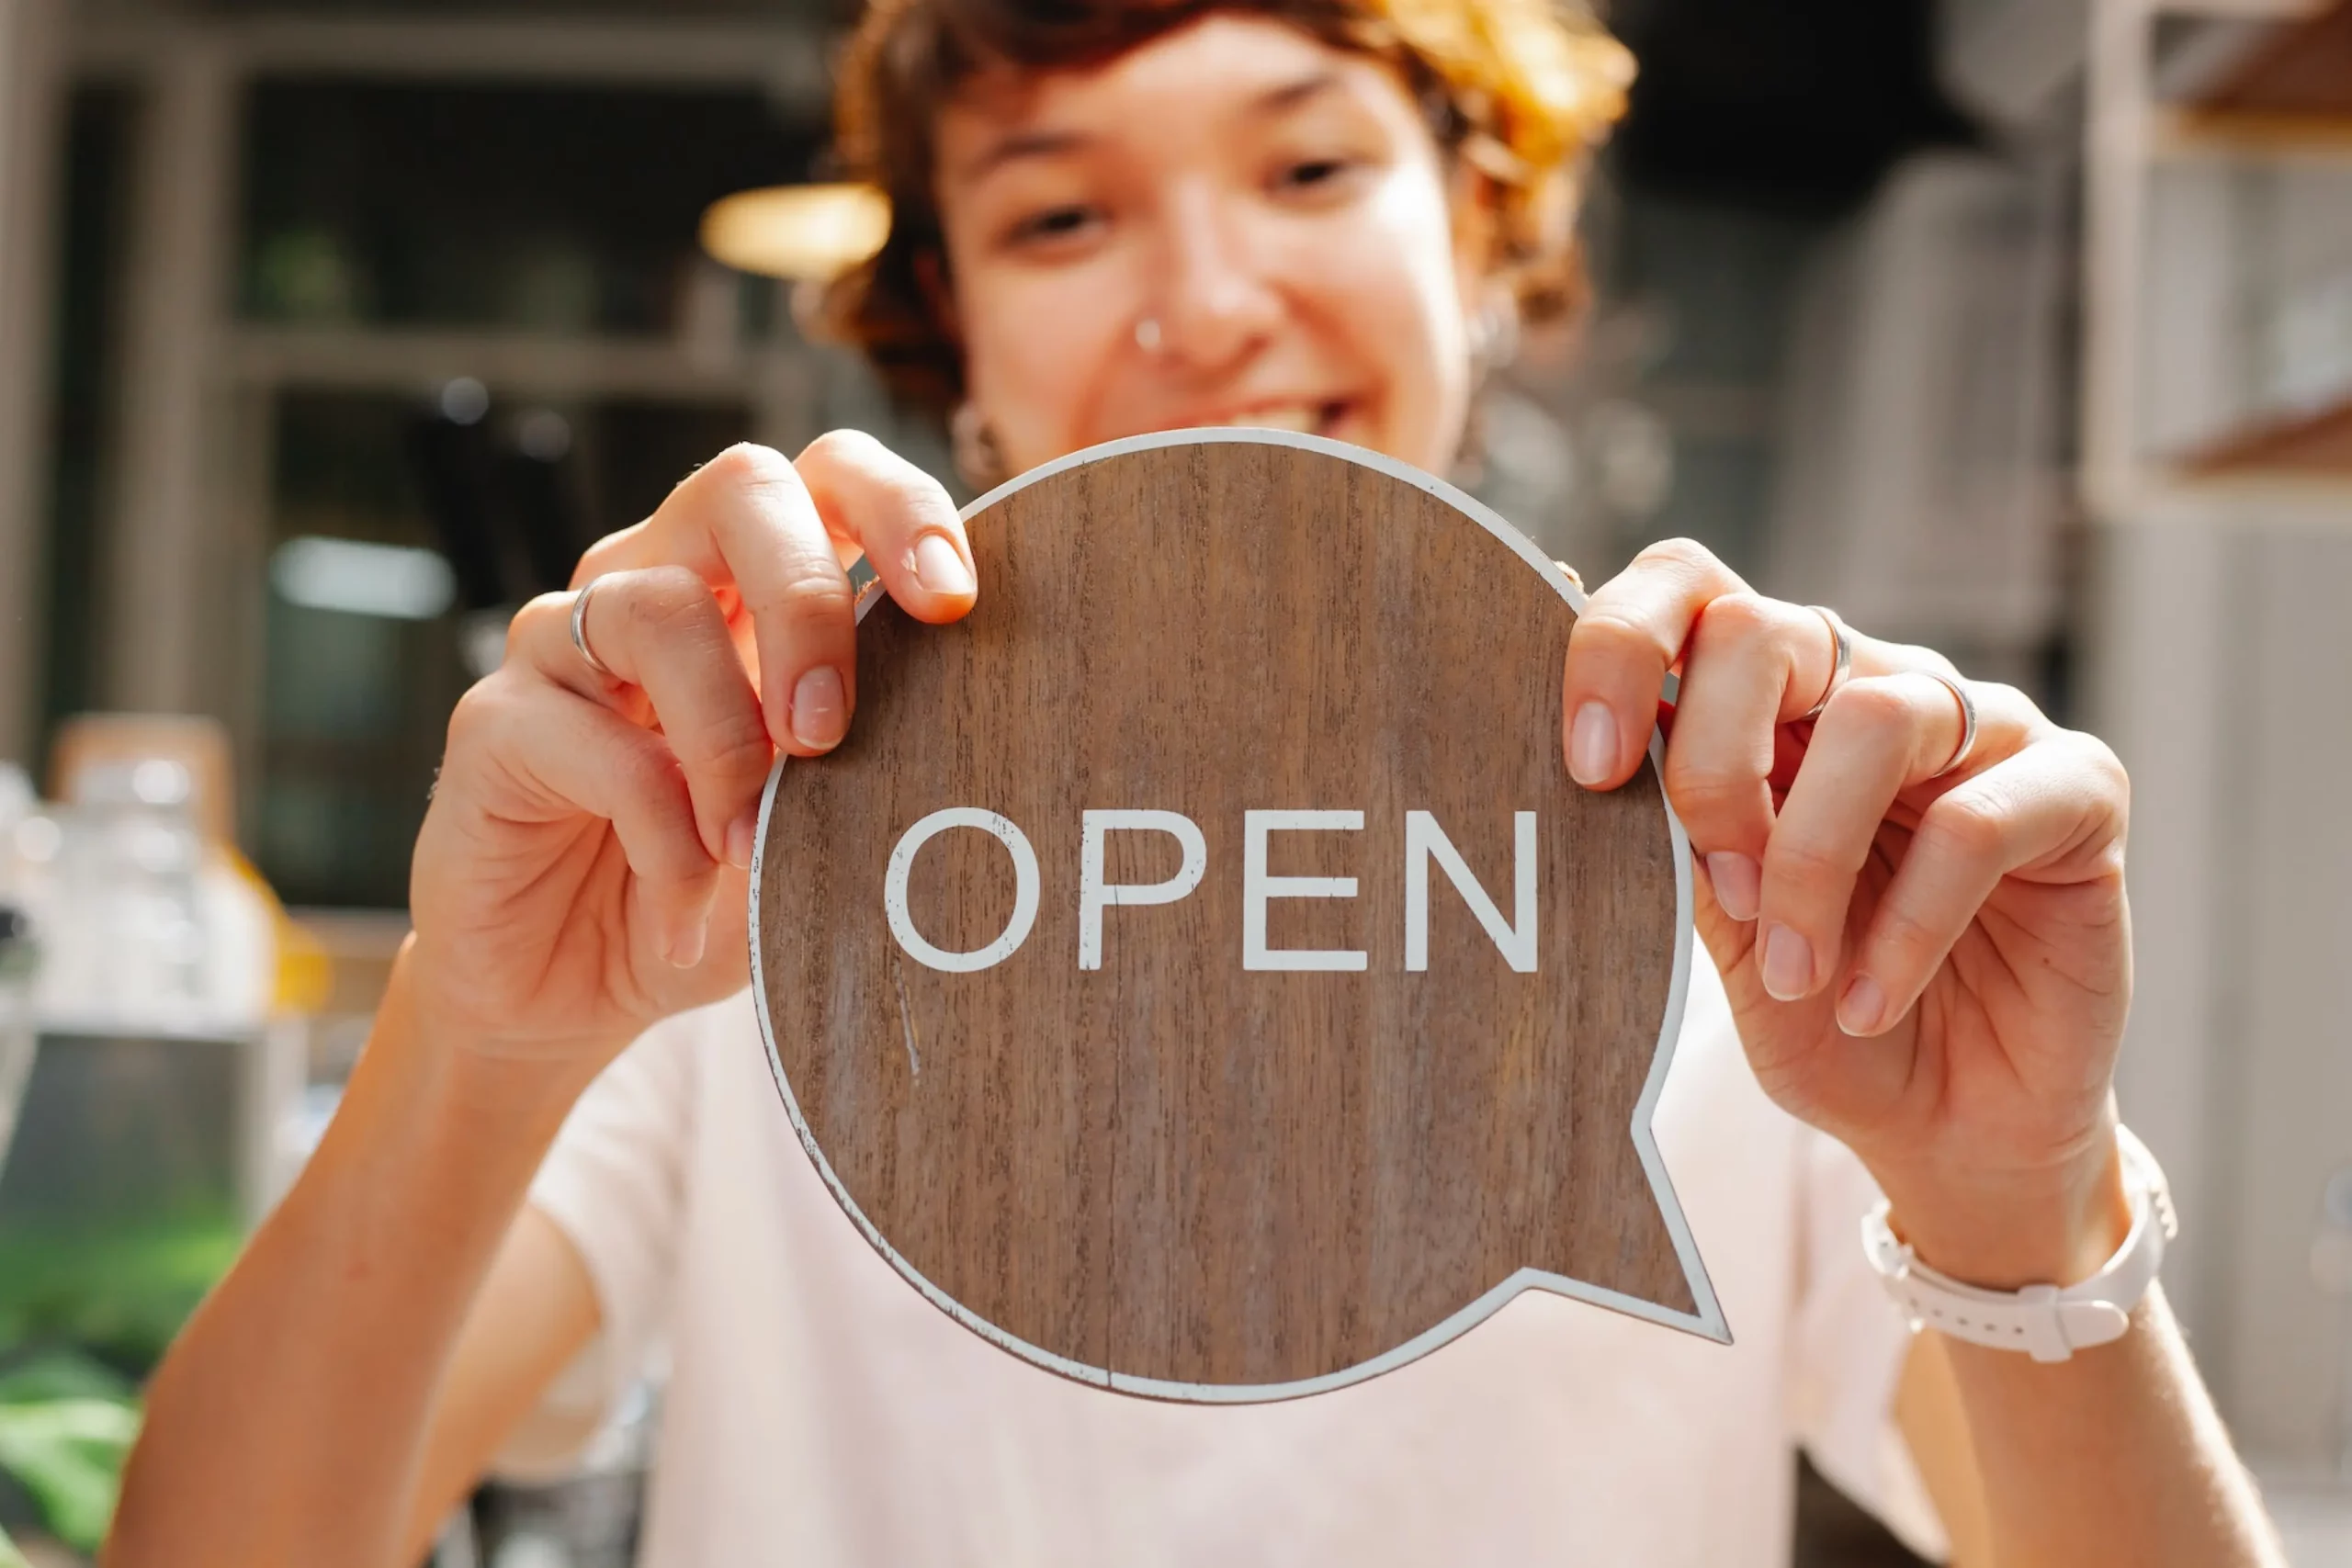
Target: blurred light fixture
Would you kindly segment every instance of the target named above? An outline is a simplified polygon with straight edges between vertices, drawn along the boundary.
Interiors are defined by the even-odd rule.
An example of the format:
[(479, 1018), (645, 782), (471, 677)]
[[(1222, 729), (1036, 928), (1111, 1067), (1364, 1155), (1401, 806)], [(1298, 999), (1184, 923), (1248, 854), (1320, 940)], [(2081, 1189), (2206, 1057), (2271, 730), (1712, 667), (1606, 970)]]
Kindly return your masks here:
[(458, 425), (469, 426), (478, 423), (487, 412), (490, 400), (488, 390), (481, 381), (469, 377), (460, 377), (448, 382), (440, 389), (438, 405), (443, 417)]
[(279, 595), (291, 604), (309, 608), (391, 619), (429, 621), (447, 612), (455, 597), (455, 576), (447, 559), (433, 550), (320, 536), (303, 536), (288, 540), (273, 552), (269, 579)]
[(723, 197), (706, 210), (699, 231), (702, 247), (716, 260), (739, 271), (797, 280), (826, 282), (867, 259), (881, 248), (890, 230), (888, 200), (873, 186), (858, 184), (818, 184), (752, 189)]
[(560, 414), (550, 409), (535, 409), (525, 414), (516, 424), (515, 434), (517, 447), (526, 457), (540, 463), (552, 464), (560, 461), (570, 453), (572, 444), (572, 433), (569, 422)]

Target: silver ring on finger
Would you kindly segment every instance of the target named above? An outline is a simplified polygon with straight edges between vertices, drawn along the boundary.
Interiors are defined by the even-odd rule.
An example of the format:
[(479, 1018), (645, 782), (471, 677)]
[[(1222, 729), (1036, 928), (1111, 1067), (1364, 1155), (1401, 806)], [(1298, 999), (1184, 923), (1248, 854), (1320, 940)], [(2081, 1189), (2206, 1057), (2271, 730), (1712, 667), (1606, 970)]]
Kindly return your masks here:
[(1806, 606), (1824, 619), (1833, 637), (1833, 670), (1818, 700), (1793, 722), (1801, 723), (1818, 719), (1831, 700), (1850, 677), (1853, 656), (1852, 634), (1835, 612), (1825, 605)]
[(1920, 671), (1943, 684), (1958, 701), (1962, 711), (1962, 726), (1961, 738), (1950, 759), (1929, 780), (1941, 779), (1960, 769), (1969, 759), (1978, 736), (1978, 715), (1976, 707), (1964, 682), (1955, 676), (1932, 669)]
[(602, 580), (602, 576), (591, 578), (576, 592), (570, 616), (570, 637), (572, 644), (589, 668), (601, 681), (616, 682), (620, 679), (592, 649), (585, 636), (585, 616), (591, 596)]

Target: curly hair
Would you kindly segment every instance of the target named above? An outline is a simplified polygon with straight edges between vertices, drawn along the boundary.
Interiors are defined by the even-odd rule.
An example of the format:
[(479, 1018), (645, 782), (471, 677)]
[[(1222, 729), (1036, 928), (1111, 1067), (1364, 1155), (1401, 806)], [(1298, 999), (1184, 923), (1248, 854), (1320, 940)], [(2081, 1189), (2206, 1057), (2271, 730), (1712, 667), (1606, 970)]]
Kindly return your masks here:
[(1501, 271), (1528, 321), (1556, 318), (1581, 304), (1585, 280), (1573, 233), (1576, 183), (1582, 161), (1623, 113), (1634, 68), (1632, 55), (1574, 0), (873, 0), (842, 54), (837, 95), (837, 153), (846, 175), (880, 188), (891, 204), (891, 230), (879, 252), (823, 288), (816, 315), (826, 333), (862, 349), (897, 396), (941, 411), (964, 395), (960, 349), (926, 286), (948, 276), (933, 181), (936, 109), (973, 77), (993, 70), (1041, 71), (1096, 64), (1214, 12), (1237, 12), (1281, 20), (1329, 43), (1387, 61), (1416, 96), (1442, 151), (1483, 177), (1494, 201)]

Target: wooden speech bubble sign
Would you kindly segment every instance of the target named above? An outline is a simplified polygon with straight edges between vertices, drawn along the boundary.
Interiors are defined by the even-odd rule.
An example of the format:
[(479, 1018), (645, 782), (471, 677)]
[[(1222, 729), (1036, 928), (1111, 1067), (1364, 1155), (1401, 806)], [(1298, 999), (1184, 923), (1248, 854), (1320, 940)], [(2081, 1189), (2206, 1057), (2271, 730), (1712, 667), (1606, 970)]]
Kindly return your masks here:
[(1207, 1402), (1286, 1398), (1368, 1378), (1445, 1343), (1525, 1288), (1547, 1289), (1724, 1340), (1728, 1336), (1648, 1130), (1679, 1020), (1690, 952), (1689, 850), (1649, 763), (1628, 787), (1596, 796), (1567, 779), (1559, 739), (1562, 659), (1581, 593), (1521, 535), (1442, 481), (1339, 443), (1272, 432), (1191, 431), (1114, 443), (1031, 471), (967, 512), (981, 587), (976, 612), (955, 626), (922, 626), (876, 592), (861, 603), (857, 721), (821, 763), (780, 763), (767, 792), (752, 881), (753, 978), (779, 1088), (812, 1161), (875, 1247), (939, 1306), (1003, 1348), (1062, 1374), (1131, 1393)]

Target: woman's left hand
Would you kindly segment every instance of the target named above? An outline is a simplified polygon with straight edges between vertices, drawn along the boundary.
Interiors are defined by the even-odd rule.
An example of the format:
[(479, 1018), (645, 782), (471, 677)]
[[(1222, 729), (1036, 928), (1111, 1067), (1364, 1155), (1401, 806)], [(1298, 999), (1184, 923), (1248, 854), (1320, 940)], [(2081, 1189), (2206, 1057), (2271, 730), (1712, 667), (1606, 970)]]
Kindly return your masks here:
[(1658, 544), (1592, 595), (1572, 635), (1564, 687), (1564, 739), (1572, 776), (1589, 788), (1623, 784), (1643, 761), (1668, 671), (1679, 672), (1662, 776), (1699, 864), (1698, 926), (1724, 977), (1751, 1065), (1776, 1102), (1852, 1147), (1893, 1200), (1894, 1223), (1928, 1263), (1992, 1289), (2086, 1278), (2114, 1251), (2127, 1225), (2109, 1089), (2132, 978), (2123, 862), (2129, 782), (2112, 751), (2092, 737), (2059, 728), (2014, 688), (1967, 682), (1979, 726), (1963, 757), (1962, 703), (1929, 670), (1953, 673), (1939, 654), (1852, 634), (1852, 670), (1814, 722), (1799, 722), (1832, 682), (1836, 639), (1819, 611), (1760, 597), (1700, 545)]

